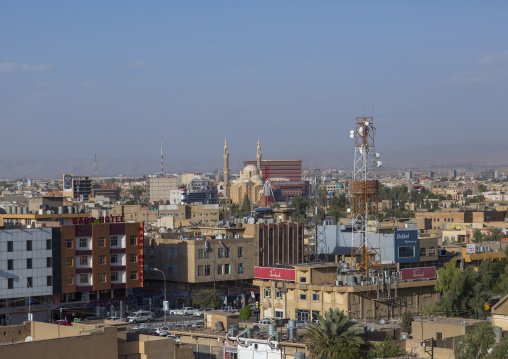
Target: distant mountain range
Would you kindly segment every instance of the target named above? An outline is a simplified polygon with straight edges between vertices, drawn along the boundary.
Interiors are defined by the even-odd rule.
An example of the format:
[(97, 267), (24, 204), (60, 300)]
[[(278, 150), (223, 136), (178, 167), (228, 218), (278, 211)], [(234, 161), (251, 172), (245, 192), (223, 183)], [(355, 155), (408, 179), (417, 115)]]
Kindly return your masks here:
[[(407, 148), (399, 148), (383, 149), (382, 154), (383, 170), (399, 170), (410, 169), (415, 170), (438, 169), (477, 170), (492, 168), (500, 169), (508, 168), (508, 149), (501, 144), (497, 145), (487, 145), (483, 143), (466, 143), (455, 146), (444, 145)], [(41, 158), (30, 158), (0, 157), (0, 178), (6, 179), (21, 178), (61, 178), (63, 173), (94, 176), (94, 166), (93, 159), (77, 159), (61, 158), (57, 159)], [(110, 159), (104, 158), (99, 161), (99, 176), (140, 176), (160, 172), (160, 163), (158, 159), (124, 158)], [(270, 158), (265, 159), (301, 159), (303, 168), (310, 168), (351, 170), (353, 165), (353, 150), (346, 153), (327, 153), (311, 155), (292, 155), (290, 157)], [(215, 158), (201, 159), (164, 159), (165, 173), (179, 173), (185, 171), (210, 172), (222, 169), (223, 163), (222, 155)], [(242, 170), (244, 158), (230, 158), (230, 166), (233, 173)]]

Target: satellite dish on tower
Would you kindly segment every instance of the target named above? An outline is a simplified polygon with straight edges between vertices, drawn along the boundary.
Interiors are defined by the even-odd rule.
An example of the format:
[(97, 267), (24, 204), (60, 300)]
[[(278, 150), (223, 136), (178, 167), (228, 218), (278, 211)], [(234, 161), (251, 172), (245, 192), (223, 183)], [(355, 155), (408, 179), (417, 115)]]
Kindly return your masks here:
[(159, 230), (159, 233), (164, 233), (165, 231), (165, 230), (162, 226)]
[(32, 342), (33, 341), (33, 337), (32, 336), (28, 336), (25, 338), (25, 342)]

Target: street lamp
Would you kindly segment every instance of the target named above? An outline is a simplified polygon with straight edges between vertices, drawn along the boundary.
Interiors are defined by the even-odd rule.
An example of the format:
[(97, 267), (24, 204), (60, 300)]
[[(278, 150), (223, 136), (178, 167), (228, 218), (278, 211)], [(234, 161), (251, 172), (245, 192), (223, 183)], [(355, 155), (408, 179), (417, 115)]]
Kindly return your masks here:
[(31, 298), (30, 300), (31, 295), (30, 294), (32, 286), (30, 284), (27, 277), (19, 276), (17, 277), (20, 278), (24, 278), (27, 284), (27, 288), (29, 289), (28, 298), (28, 321), (32, 321), (31, 314)]
[[(164, 302), (167, 303), (166, 292), (166, 277), (164, 272), (156, 268), (153, 268), (154, 270), (162, 273), (164, 278)], [(166, 318), (167, 312), (164, 307), (164, 303), (163, 302), (164, 319), (165, 324), (167, 322)]]

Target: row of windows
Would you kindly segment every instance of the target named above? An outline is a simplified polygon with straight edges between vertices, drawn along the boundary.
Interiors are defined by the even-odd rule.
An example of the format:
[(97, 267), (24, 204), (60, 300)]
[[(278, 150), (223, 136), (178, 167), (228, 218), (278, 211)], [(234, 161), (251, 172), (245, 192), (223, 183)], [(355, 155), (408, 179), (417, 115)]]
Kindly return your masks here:
[[(281, 299), (283, 295), (283, 291), (277, 290), (275, 292), (275, 298), (277, 299)], [(266, 298), (270, 298), (271, 296), (271, 289), (265, 289), (264, 292), (264, 297)], [(315, 293), (313, 294), (312, 295), (312, 300), (315, 301), (319, 301), (319, 294)], [(306, 300), (307, 298), (307, 294), (300, 294), (300, 300)]]
[(428, 249), (428, 255), (426, 248), (421, 248), (420, 251), (420, 256), (435, 256), (436, 254), (436, 252), (435, 247), (431, 247), (429, 248)]
[[(218, 275), (227, 274), (232, 274), (231, 269), (231, 265), (229, 264), (218, 264), (217, 267), (217, 273)], [(210, 276), (211, 274), (211, 265), (199, 265), (198, 268), (198, 276)], [(244, 272), (244, 264), (242, 263), (238, 263), (238, 274), (243, 274)]]
[[(89, 238), (80, 238), (79, 241), (79, 248), (87, 248), (88, 244)], [(119, 244), (118, 237), (116, 236), (111, 236), (110, 239), (110, 246), (113, 247), (117, 247)], [(68, 249), (72, 249), (73, 247), (74, 240), (72, 239), (66, 239), (65, 242), (65, 248)], [(132, 245), (137, 245), (138, 241), (137, 236), (132, 235), (134, 236), (130, 236), (129, 240), (129, 244)], [(99, 237), (98, 240), (98, 247), (105, 247), (105, 237)]]
[[(228, 248), (218, 248), (217, 258), (230, 258), (230, 249)], [(198, 259), (206, 259), (210, 258), (210, 252), (205, 250), (206, 249), (198, 249)], [(237, 256), (241, 258), (244, 254), (243, 247), (238, 247), (237, 250)]]
[[(12, 259), (8, 259), (7, 262), (7, 270), (14, 270), (14, 260)], [(33, 267), (33, 259), (31, 258), (27, 258), (26, 261), (26, 269), (32, 269)], [(51, 268), (52, 266), (52, 259), (51, 257), (47, 257), (46, 262), (46, 266), (47, 268)], [(19, 262), (19, 261), (20, 260), (16, 261)], [(17, 269), (22, 269), (20, 268), (19, 268)]]
[[(14, 248), (14, 242), (12, 241), (7, 241), (7, 251), (9, 252), (13, 252)], [(26, 243), (26, 251), (32, 251), (32, 240), (27, 240)], [(51, 250), (52, 248), (52, 243), (51, 239), (47, 239), (46, 242), (46, 250)]]
[[(85, 256), (79, 256), (79, 261), (80, 265), (88, 265), (89, 261), (89, 256), (83, 255)], [(111, 254), (110, 257), (110, 263), (113, 264), (118, 264), (119, 262), (118, 254)], [(74, 264), (74, 257), (66, 257), (65, 264), (68, 267), (72, 267)], [(138, 255), (136, 254), (130, 254), (130, 258), (129, 258), (131, 263), (135, 263), (138, 262)], [(106, 257), (105, 255), (100, 255), (99, 257), (98, 255), (99, 260), (99, 264), (107, 264)]]
[[(32, 288), (33, 280), (33, 278), (31, 277), (26, 277), (26, 287), (28, 288)], [(8, 281), (8, 289), (14, 289), (14, 280), (13, 278), (9, 278)], [(52, 276), (47, 276), (47, 286), (52, 286), (53, 284)]]
[[(89, 283), (89, 275), (87, 274), (80, 274), (79, 276), (80, 282), (81, 284), (85, 284)], [(119, 276), (119, 272), (111, 272), (110, 275), (110, 281), (113, 282), (118, 281)], [(65, 283), (68, 285), (73, 285), (74, 283), (74, 276), (72, 275), (68, 275), (67, 277), (66, 275)], [(107, 276), (106, 273), (99, 273), (98, 278), (98, 282), (101, 283), (107, 282), (106, 281)], [(137, 280), (138, 278), (138, 271), (130, 271), (129, 276), (130, 280)]]

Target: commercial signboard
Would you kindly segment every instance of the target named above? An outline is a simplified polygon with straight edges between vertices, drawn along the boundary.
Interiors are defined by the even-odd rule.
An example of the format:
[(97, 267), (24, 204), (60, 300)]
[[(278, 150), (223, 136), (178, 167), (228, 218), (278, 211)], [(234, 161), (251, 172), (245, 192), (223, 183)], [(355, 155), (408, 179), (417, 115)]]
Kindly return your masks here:
[(418, 230), (401, 230), (394, 232), (394, 237), (395, 263), (412, 263), (418, 261)]
[(71, 174), (64, 174), (63, 177), (63, 192), (73, 192), (73, 175)]
[(403, 281), (406, 280), (432, 279), (436, 278), (436, 267), (422, 267), (418, 268), (410, 268), (402, 269), (401, 272), (401, 278)]
[(467, 254), (475, 254), (476, 252), (476, 245), (474, 244), (467, 244), (466, 251)]
[(295, 281), (295, 269), (276, 268), (268, 267), (255, 267), (255, 278), (267, 279), (282, 280)]

